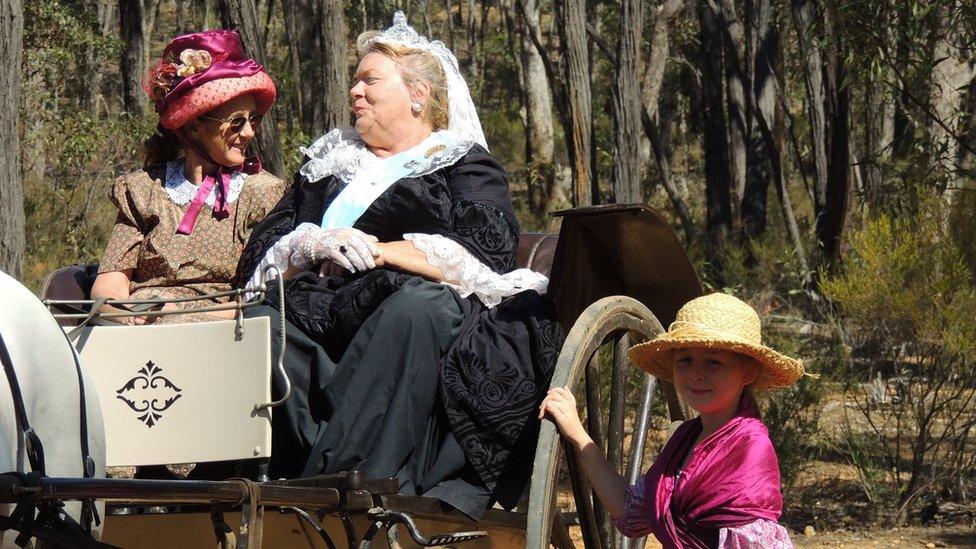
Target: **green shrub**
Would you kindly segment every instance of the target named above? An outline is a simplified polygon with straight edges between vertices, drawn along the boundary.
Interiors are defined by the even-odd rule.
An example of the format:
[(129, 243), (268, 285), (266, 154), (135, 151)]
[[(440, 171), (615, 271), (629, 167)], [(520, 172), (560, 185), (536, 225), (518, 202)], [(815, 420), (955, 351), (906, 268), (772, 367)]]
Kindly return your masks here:
[(822, 290), (837, 308), (837, 328), (847, 348), (844, 376), (849, 397), (843, 437), (850, 463), (859, 470), (865, 495), (877, 504), (893, 523), (901, 523), (923, 503), (965, 498), (973, 478), (973, 433), (976, 429), (976, 398), (971, 373), (976, 344), (976, 285), (958, 241), (952, 236), (949, 205), (940, 197), (920, 196), (915, 215), (881, 215), (865, 222), (863, 228), (852, 233), (850, 250), (843, 272), (823, 279)]

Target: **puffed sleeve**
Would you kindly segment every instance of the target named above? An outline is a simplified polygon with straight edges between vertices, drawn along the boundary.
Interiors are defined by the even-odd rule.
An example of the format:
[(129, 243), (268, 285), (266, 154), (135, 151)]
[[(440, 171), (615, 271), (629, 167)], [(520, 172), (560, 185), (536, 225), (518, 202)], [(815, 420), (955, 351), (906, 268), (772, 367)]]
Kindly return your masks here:
[(497, 273), (507, 273), (516, 267), (515, 256), (518, 242), (519, 228), (511, 203), (506, 172), (499, 162), (479, 145), (474, 145), (467, 155), (457, 163), (446, 179), (452, 195), (452, 231), (445, 236), (457, 242), (476, 258)]
[(625, 536), (631, 538), (637, 538), (648, 535), (651, 531), (651, 513), (645, 493), (645, 481), (642, 476), (635, 485), (628, 486), (625, 503), (625, 511), (622, 516), (612, 520), (615, 527)]
[(754, 548), (769, 549), (793, 549), (793, 544), (786, 529), (781, 525), (771, 520), (757, 519), (756, 521), (740, 526), (720, 529), (719, 533), (718, 548), (723, 549), (750, 549)]
[(245, 187), (238, 201), (238, 237), (245, 245), (253, 228), (265, 218), (281, 199), (285, 189), (285, 182), (267, 172), (262, 172), (248, 177)]
[(134, 269), (137, 265), (140, 251), (147, 229), (140, 214), (126, 176), (122, 176), (116, 180), (110, 193), (109, 197), (116, 206), (118, 212), (115, 224), (99, 266), (99, 273)]

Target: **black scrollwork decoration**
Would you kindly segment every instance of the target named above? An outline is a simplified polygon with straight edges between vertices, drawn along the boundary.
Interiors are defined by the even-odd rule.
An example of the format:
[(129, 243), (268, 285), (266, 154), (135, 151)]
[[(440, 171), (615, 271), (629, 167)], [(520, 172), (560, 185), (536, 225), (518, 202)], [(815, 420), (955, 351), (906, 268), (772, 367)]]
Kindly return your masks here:
[(162, 375), (162, 369), (149, 360), (146, 365), (138, 370), (137, 375), (130, 379), (117, 392), (117, 398), (138, 414), (137, 418), (149, 428), (153, 427), (162, 417), (162, 413), (171, 407), (176, 401), (182, 397), (182, 390), (166, 377)]

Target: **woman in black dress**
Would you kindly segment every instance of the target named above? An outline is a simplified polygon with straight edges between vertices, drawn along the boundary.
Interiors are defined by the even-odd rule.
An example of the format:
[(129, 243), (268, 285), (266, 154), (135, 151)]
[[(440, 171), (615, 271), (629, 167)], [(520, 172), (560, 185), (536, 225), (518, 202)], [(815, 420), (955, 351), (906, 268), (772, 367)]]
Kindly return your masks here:
[[(563, 335), (543, 294), (547, 281), (542, 275), (514, 267), (518, 229), (503, 168), (487, 151), (478, 117), (454, 57), (441, 42), (429, 42), (414, 31), (398, 11), (390, 30), (363, 34), (359, 39), (360, 61), (350, 95), (356, 120), (354, 128), (332, 130), (305, 150), (306, 162), (282, 200), (254, 231), (237, 270), (242, 284), (255, 283), (266, 265), (274, 264), (284, 271), (288, 345), (284, 362), (295, 391), (283, 407), (274, 410), (273, 475), (291, 477), (358, 469), (368, 477), (397, 477), (403, 492), (435, 496), (474, 517), (495, 501), (511, 508), (516, 502), (528, 477), (539, 424), (533, 413), (546, 390)], [(278, 327), (274, 290), (266, 306), (250, 310), (249, 315), (270, 315)]]

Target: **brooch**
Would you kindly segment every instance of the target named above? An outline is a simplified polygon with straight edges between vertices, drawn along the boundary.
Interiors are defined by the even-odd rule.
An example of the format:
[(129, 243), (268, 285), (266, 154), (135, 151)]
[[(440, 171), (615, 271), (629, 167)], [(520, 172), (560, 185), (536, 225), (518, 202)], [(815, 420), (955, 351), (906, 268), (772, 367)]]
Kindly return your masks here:
[(445, 150), (446, 146), (442, 144), (437, 144), (428, 149), (425, 154), (425, 158), (429, 158), (435, 154), (439, 153)]

